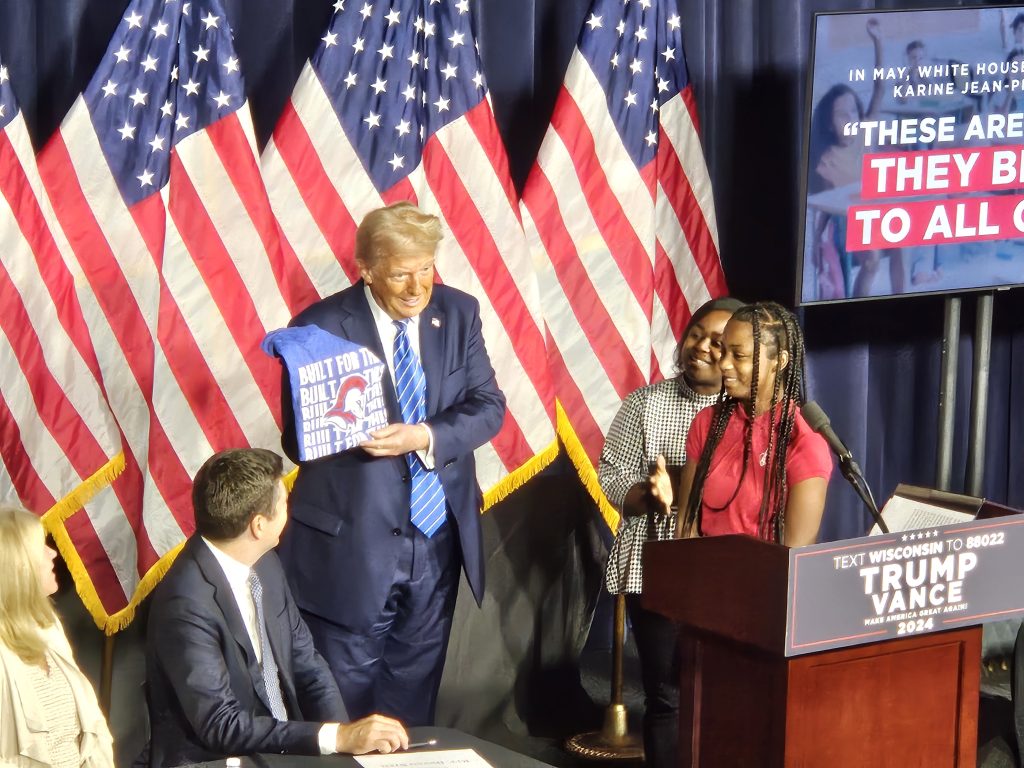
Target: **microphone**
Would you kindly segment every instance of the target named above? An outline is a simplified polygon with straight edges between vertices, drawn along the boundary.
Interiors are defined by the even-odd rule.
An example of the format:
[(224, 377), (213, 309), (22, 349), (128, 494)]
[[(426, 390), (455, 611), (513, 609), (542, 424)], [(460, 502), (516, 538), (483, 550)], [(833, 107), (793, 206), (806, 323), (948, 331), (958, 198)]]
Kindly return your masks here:
[(889, 530), (881, 516), (870, 488), (851, 452), (835, 432), (826, 413), (815, 401), (809, 400), (801, 408), (801, 414), (812, 430), (824, 438), (838, 458), (841, 472), (852, 486), (864, 503), (875, 522), (883, 533), (889, 534)]
[(823, 437), (837, 456), (841, 459), (852, 461), (852, 453), (833, 430), (829, 418), (823, 410), (814, 400), (806, 402), (801, 409), (801, 413), (811, 429)]

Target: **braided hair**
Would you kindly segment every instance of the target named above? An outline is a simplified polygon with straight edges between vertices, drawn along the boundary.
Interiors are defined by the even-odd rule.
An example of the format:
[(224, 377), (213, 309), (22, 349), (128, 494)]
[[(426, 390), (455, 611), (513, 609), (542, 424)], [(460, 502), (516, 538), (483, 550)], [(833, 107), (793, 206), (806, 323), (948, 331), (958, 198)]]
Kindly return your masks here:
[[(761, 302), (743, 307), (735, 312), (730, 322), (745, 322), (751, 325), (753, 338), (752, 375), (749, 410), (751, 418), (746, 422), (741, 475), (729, 499), (720, 507), (707, 506), (714, 511), (724, 510), (735, 500), (752, 458), (754, 410), (758, 401), (758, 385), (760, 370), (760, 352), (763, 344), (768, 360), (777, 360), (782, 351), (788, 352), (790, 362), (775, 375), (768, 412), (768, 445), (765, 454), (766, 480), (758, 517), (758, 535), (763, 540), (777, 542), (783, 541), (787, 495), (786, 476), (786, 461), (798, 409), (806, 400), (804, 375), (805, 353), (802, 332), (792, 313), (775, 302)], [(724, 386), (715, 405), (708, 437), (699, 460), (685, 511), (684, 529), (695, 525), (700, 528), (704, 488), (713, 456), (737, 407), (745, 407), (741, 401), (727, 395)]]

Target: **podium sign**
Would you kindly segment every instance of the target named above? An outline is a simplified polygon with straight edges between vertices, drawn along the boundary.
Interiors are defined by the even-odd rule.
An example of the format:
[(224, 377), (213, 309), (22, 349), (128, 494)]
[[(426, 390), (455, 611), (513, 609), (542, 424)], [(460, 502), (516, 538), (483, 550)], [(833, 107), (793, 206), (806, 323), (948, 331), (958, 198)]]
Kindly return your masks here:
[(785, 655), (791, 656), (974, 625), (1024, 615), (1024, 514), (796, 548), (789, 551), (789, 584)]

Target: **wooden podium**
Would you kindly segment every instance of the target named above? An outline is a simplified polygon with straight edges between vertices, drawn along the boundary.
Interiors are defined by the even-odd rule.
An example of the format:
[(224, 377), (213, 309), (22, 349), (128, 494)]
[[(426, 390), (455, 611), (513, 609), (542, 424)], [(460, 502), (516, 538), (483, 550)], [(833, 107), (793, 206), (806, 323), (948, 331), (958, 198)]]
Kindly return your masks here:
[(982, 628), (975, 626), (789, 657), (785, 655), (790, 550), (742, 535), (647, 543), (645, 547), (643, 606), (681, 623), (680, 767), (729, 768), (734, 766), (855, 768), (889, 766), (932, 768), (975, 766)]

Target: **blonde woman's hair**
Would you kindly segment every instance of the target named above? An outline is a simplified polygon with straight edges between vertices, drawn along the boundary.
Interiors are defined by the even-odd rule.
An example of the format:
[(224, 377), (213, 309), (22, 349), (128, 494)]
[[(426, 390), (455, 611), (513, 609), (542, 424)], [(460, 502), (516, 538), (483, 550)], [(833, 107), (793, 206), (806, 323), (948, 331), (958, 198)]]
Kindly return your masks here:
[(371, 267), (381, 255), (407, 252), (411, 250), (434, 250), (443, 237), (440, 221), (438, 217), (424, 212), (409, 202), (403, 201), (370, 212), (364, 217), (357, 230), (355, 242), (355, 259), (365, 267)]
[(56, 624), (56, 616), (53, 605), (40, 583), (35, 550), (42, 545), (43, 531), (40, 519), (32, 513), (20, 508), (0, 505), (0, 611), (0, 641), (27, 663), (38, 663), (44, 660), (46, 644), (40, 631)]

